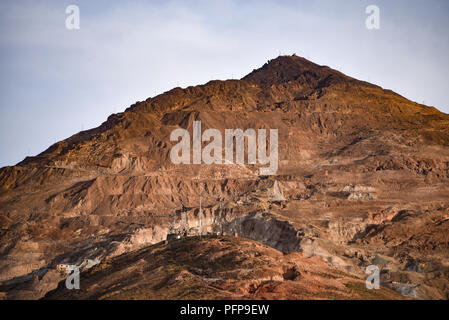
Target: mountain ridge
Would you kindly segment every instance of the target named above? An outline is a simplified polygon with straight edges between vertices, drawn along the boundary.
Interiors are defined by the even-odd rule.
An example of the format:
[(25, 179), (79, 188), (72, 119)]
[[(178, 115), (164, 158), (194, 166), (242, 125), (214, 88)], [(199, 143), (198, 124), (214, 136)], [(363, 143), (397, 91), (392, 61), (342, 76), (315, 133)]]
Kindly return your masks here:
[[(292, 250), (321, 259), (331, 266), (363, 279), (365, 267), (371, 264), (383, 266), (382, 285), (416, 298), (448, 299), (449, 282), (448, 237), (445, 231), (449, 229), (449, 115), (406, 99), (390, 91), (349, 77), (327, 67), (319, 66), (302, 58), (281, 56), (239, 80), (211, 81), (204, 85), (173, 89), (132, 105), (124, 112), (112, 115), (99, 127), (76, 134), (51, 146), (36, 157), (29, 157), (16, 165), (0, 169), (0, 293), (5, 298), (42, 297), (62, 279), (56, 269), (57, 264), (81, 263), (87, 259), (103, 261), (164, 241), (168, 234), (199, 234), (198, 224), (201, 219), (203, 233), (226, 232), (257, 241), (282, 252)], [(268, 177), (258, 175), (258, 165), (174, 165), (170, 160), (170, 151), (175, 142), (170, 141), (170, 133), (177, 128), (191, 130), (195, 120), (200, 120), (204, 129), (215, 128), (221, 131), (231, 128), (279, 129), (279, 168), (276, 175)]]
[[(294, 56), (282, 56), (268, 61), (265, 65), (243, 77), (240, 81), (248, 82), (250, 86), (242, 85), (245, 90), (250, 89), (251, 84), (259, 85), (263, 88), (275, 85), (278, 86), (287, 82), (300, 83), (299, 95), (293, 99), (308, 99), (308, 95), (322, 95), (322, 89), (340, 84), (363, 86), (380, 90), (386, 93), (406, 100), (413, 108), (416, 113), (440, 117), (445, 120), (449, 120), (449, 115), (442, 113), (433, 107), (423, 106), (410, 101), (394, 92), (366, 82), (352, 78), (328, 67), (318, 65), (301, 57)], [(178, 87), (144, 101), (136, 103), (127, 108), (124, 112), (110, 115), (107, 120), (98, 127), (75, 134), (68, 138), (54, 144), (46, 150), (34, 157), (28, 157), (16, 165), (20, 166), (26, 164), (47, 154), (51, 154), (53, 150), (65, 150), (63, 144), (68, 145), (81, 142), (85, 139), (90, 139), (93, 135), (97, 135), (109, 130), (126, 119), (126, 115), (132, 112), (154, 113), (155, 117), (168, 111), (166, 105), (177, 105), (179, 97), (187, 95), (189, 100), (208, 95), (219, 93), (239, 86), (239, 80), (213, 80), (203, 85), (191, 86), (184, 89)], [(285, 71), (288, 76), (282, 76)], [(304, 78), (309, 80), (304, 82)]]

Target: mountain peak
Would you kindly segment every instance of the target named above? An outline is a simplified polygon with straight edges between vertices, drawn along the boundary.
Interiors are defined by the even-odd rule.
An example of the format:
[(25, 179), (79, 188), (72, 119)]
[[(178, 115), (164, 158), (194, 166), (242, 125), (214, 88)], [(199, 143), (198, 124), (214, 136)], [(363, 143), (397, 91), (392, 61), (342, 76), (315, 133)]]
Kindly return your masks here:
[(253, 70), (253, 71), (242, 79), (251, 82), (255, 83), (261, 86), (270, 86), (292, 81), (298, 82), (303, 85), (317, 89), (335, 83), (347, 81), (355, 81), (355, 79), (349, 77), (338, 71), (325, 66), (321, 66), (295, 54), (288, 56), (280, 56), (265, 63), (261, 68)]
[[(307, 297), (335, 297), (337, 284), (343, 289), (341, 297), (358, 298), (368, 296), (362, 277), (357, 284), (344, 285), (339, 269), (363, 276), (374, 255), (387, 262), (390, 270), (385, 279), (397, 279), (414, 285), (409, 292), (419, 298), (446, 299), (449, 295), (449, 275), (440, 262), (448, 256), (449, 204), (449, 116), (353, 78), (294, 55), (273, 59), (241, 80), (211, 81), (203, 85), (175, 89), (133, 105), (123, 113), (112, 115), (100, 127), (79, 133), (54, 145), (38, 156), (30, 158), (16, 166), (0, 169), (0, 299), (39, 298), (59, 282), (62, 296), (66, 294), (64, 275), (67, 262), (76, 264), (83, 273), (90, 259), (102, 262), (91, 271), (96, 281), (82, 283), (82, 298), (113, 297), (117, 283), (121, 292), (128, 287), (145, 288), (145, 297), (186, 298), (180, 293), (193, 283), (203, 284), (194, 295), (200, 299), (211, 296), (202, 289), (210, 288), (212, 293), (222, 296), (229, 288), (229, 298), (277, 298), (292, 297), (318, 278), (309, 274), (327, 265), (332, 266), (325, 274), (337, 274), (334, 285), (321, 296), (316, 295), (330, 279), (322, 276), (323, 285), (315, 286)], [(193, 122), (202, 121), (200, 152), (200, 163), (177, 164), (171, 160), (176, 146), (185, 141), (188, 163), (196, 153)], [(260, 149), (266, 155), (267, 141), (278, 170), (275, 176), (260, 176)], [(148, 281), (142, 283), (142, 273), (162, 265), (168, 266)], [(228, 164), (226, 152), (226, 132), (233, 132), (231, 159)], [(151, 282), (172, 278), (169, 286), (157, 289)], [(257, 147), (258, 163), (249, 163), (251, 147)], [(212, 146), (205, 138), (207, 129), (214, 129)], [(313, 252), (325, 261), (318, 265), (309, 259)], [(174, 141), (172, 133), (183, 129), (181, 141)], [(264, 288), (257, 285), (261, 278), (273, 279)], [(236, 155), (241, 149), (244, 161), (234, 161), (234, 145)], [(268, 269), (259, 268), (267, 256), (271, 262)], [(43, 267), (48, 271), (41, 277), (34, 277)], [(211, 159), (213, 150), (214, 163), (206, 163), (204, 155)], [(422, 277), (415, 277), (413, 270), (422, 270)], [(108, 280), (112, 280), (99, 288), (95, 283)], [(401, 283), (393, 283), (392, 288), (404, 289)], [(251, 128), (257, 134), (256, 141), (251, 138)], [(151, 245), (147, 254), (138, 250)], [(261, 135), (269, 129), (270, 138)], [(210, 241), (201, 242), (210, 233)], [(262, 243), (247, 242), (244, 237)], [(256, 296), (270, 291), (270, 296)], [(306, 252), (307, 257), (293, 256)], [(305, 263), (311, 268), (301, 269)]]

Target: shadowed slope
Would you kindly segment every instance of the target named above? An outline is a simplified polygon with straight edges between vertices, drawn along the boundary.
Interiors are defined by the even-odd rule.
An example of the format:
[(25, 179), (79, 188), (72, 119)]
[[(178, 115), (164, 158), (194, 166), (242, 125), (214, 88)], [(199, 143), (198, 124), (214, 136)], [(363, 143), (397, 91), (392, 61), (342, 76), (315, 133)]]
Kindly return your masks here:
[(259, 299), (405, 299), (401, 295), (389, 289), (373, 290), (366, 289), (364, 281), (329, 267), (318, 258), (306, 258), (300, 253), (283, 254), (276, 250), (251, 240), (226, 237), (204, 237), (200, 238), (190, 238), (172, 242), (167, 245), (160, 244), (106, 261), (81, 275), (82, 288), (78, 290), (67, 290), (63, 280), (56, 290), (47, 294), (46, 299)]

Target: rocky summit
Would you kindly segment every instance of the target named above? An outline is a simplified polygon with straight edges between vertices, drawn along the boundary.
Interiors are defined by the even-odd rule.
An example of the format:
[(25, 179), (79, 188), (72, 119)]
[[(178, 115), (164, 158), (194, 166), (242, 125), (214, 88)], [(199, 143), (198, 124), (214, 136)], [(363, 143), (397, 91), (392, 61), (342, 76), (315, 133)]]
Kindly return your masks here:
[[(112, 115), (98, 128), (80, 132), (13, 166), (0, 168), (0, 298), (7, 299), (135, 299), (234, 299), (449, 299), (449, 116), (434, 108), (413, 102), (395, 93), (294, 55), (277, 57), (240, 80), (211, 81), (204, 85), (174, 89), (130, 106), (125, 112)], [(266, 175), (262, 169), (268, 166), (261, 153), (254, 154), (251, 137), (243, 138), (243, 161), (238, 160), (239, 137), (225, 138), (228, 129), (256, 132), (258, 146), (266, 144), (268, 153), (277, 152), (276, 171)], [(81, 290), (68, 290), (65, 285), (66, 269), (70, 264), (80, 267)], [(365, 288), (366, 268), (373, 265), (379, 267), (381, 290)], [(173, 162), (173, 150), (187, 135), (171, 137), (174, 131), (190, 133), (181, 150), (184, 161)], [(237, 157), (226, 158), (227, 142), (235, 141)], [(204, 151), (214, 149), (213, 161), (205, 162)], [(222, 142), (208, 149), (213, 137)], [(200, 147), (203, 157), (194, 156)], [(265, 131), (267, 140), (258, 139)]]

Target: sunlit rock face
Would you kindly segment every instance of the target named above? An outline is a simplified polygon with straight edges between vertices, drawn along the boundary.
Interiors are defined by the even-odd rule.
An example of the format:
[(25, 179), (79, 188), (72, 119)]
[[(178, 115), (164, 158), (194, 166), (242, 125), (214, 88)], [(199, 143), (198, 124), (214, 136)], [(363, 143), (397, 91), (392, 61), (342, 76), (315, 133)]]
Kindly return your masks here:
[[(80, 265), (88, 272), (82, 261), (105, 261), (165, 241), (171, 233), (185, 237), (211, 234), (247, 238), (285, 253), (299, 252), (307, 258), (316, 258), (331, 267), (364, 279), (366, 266), (374, 264), (381, 268), (382, 285), (417, 298), (448, 299), (449, 259), (449, 117), (434, 108), (412, 102), (391, 91), (349, 77), (330, 68), (317, 65), (298, 56), (280, 56), (240, 80), (212, 81), (204, 85), (173, 90), (133, 105), (122, 113), (111, 115), (100, 127), (79, 133), (53, 145), (41, 154), (0, 170), (0, 294), (2, 298), (40, 298), (66, 276), (57, 271), (57, 265), (68, 263)], [(170, 139), (171, 131), (181, 128), (192, 133), (194, 121), (201, 121), (202, 130), (215, 129), (223, 133), (227, 129), (278, 129), (278, 169), (274, 175), (260, 175), (260, 162), (249, 164), (246, 145), (244, 163), (199, 164), (174, 164), (169, 157), (175, 142)], [(270, 298), (283, 298), (287, 292)], [(209, 141), (203, 141), (201, 147), (205, 148)]]

